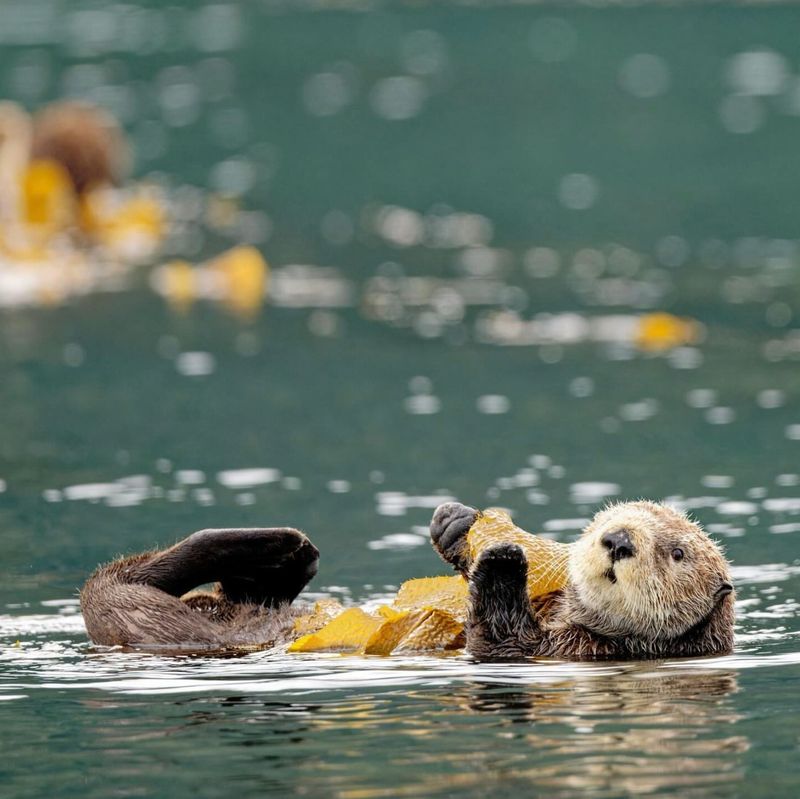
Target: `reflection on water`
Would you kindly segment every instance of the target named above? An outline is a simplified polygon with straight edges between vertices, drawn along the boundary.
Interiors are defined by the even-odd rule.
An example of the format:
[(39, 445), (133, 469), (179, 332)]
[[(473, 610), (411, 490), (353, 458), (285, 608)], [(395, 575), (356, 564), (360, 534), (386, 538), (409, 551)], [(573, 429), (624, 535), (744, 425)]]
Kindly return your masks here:
[[(244, 747), (245, 759), (235, 756), (246, 779), (268, 779), (302, 794), (331, 791), (337, 798), (448, 795), (484, 796), (486, 792), (547, 790), (555, 795), (614, 796), (620, 792), (653, 793), (666, 788), (711, 796), (722, 786), (743, 779), (741, 756), (751, 746), (734, 701), (741, 669), (737, 657), (667, 664), (582, 664), (478, 665), (463, 659), (302, 657), (287, 668), (285, 657), (262, 653), (232, 660), (122, 655), (60, 645), (44, 646), (19, 674), (20, 682), (3, 686), (6, 698), (22, 698), (41, 691), (78, 692), (81, 707), (102, 720), (84, 731), (86, 747), (103, 749), (112, 770), (130, 748), (167, 739), (178, 752), (201, 736), (211, 736), (222, 749)], [(255, 770), (262, 757), (272, 761), (271, 773), (262, 777)]]

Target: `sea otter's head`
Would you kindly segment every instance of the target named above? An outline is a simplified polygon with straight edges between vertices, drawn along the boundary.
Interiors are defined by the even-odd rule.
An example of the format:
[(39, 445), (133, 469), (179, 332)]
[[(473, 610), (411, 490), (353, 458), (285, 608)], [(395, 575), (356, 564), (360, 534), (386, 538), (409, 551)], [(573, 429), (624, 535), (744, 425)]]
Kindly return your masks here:
[(682, 635), (711, 617), (718, 610), (730, 613), (733, 601), (733, 590), (728, 565), (720, 550), (699, 526), (674, 509), (653, 502), (639, 501), (609, 506), (597, 514), (576, 543), (570, 557), (569, 568), (572, 599), (578, 603), (580, 622), (598, 634), (610, 636), (632, 636), (651, 641), (671, 639)]
[(65, 170), (76, 193), (81, 194), (91, 189), (120, 183), (129, 171), (130, 163), (130, 153), (127, 138), (114, 117), (98, 106), (83, 101), (65, 100), (50, 104), (36, 114), (34, 120), (31, 156), (34, 160), (54, 161)]

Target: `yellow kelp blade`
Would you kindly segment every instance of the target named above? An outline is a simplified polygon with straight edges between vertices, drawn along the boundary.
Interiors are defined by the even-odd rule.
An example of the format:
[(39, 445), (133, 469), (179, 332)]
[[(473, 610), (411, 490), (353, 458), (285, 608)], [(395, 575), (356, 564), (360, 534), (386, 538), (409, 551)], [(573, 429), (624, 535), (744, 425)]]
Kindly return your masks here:
[(399, 611), (387, 606), (383, 606), (377, 611), (382, 620), (378, 629), (371, 635), (364, 648), (364, 654), (385, 655), (391, 654), (401, 642), (419, 623), (423, 621), (427, 611)]
[(493, 508), (481, 512), (467, 535), (470, 559), (473, 563), (486, 549), (502, 543), (513, 543), (519, 545), (525, 553), (528, 563), (528, 591), (531, 599), (564, 588), (568, 579), (568, 559), (571, 545), (556, 542), (528, 533), (516, 526), (505, 511)]
[(393, 603), (394, 607), (401, 610), (422, 610), (435, 609), (447, 612), (455, 618), (465, 620), (468, 604), (468, 589), (467, 582), (459, 575), (411, 579), (402, 584)]
[(411, 611), (401, 611), (384, 605), (378, 612), (385, 620), (381, 626), (371, 637), (364, 650), (364, 654), (388, 655), (399, 652), (407, 652), (432, 651), (457, 648), (463, 645), (462, 638), (463, 624), (455, 619), (446, 611), (434, 609), (423, 609)]
[(386, 656), (398, 652), (426, 652), (457, 649), (463, 645), (463, 623), (446, 611), (436, 609), (400, 610), (382, 605), (374, 616), (358, 608), (345, 610), (316, 632), (301, 637), (291, 644), (288, 651), (292, 653), (333, 652)]
[(21, 195), (22, 199), (22, 221), (43, 235), (52, 236), (57, 232), (68, 227), (74, 222), (76, 210), (76, 201), (69, 176), (63, 167), (55, 161), (45, 160), (33, 160), (22, 175)]
[(463, 648), (465, 644), (464, 625), (462, 621), (453, 617), (448, 611), (432, 609), (424, 612), (423, 618), (399, 640), (392, 653), (423, 652), (439, 651), (444, 650), (450, 651)]
[(463, 645), (463, 626), (467, 613), (467, 582), (460, 576), (413, 579), (402, 584), (392, 606), (381, 606), (374, 615), (357, 608), (344, 611), (338, 603), (329, 600), (317, 604), (311, 614), (299, 618), (295, 623), (295, 631), (299, 634), (306, 633), (289, 647), (289, 652), (344, 652), (364, 654), (387, 655), (400, 651), (431, 651), (453, 649)]
[(154, 278), (158, 283), (169, 305), (175, 310), (181, 313), (187, 312), (191, 307), (197, 296), (197, 277), (194, 269), (189, 262), (182, 260), (174, 260), (163, 265), (156, 273)]
[(207, 263), (207, 268), (218, 276), (222, 295), (222, 301), (232, 312), (244, 318), (250, 318), (256, 315), (263, 305), (267, 288), (269, 275), (269, 266), (258, 249), (252, 246), (240, 245), (229, 250)]
[[(375, 613), (368, 613), (358, 607), (344, 610), (335, 602), (324, 607), (318, 602), (314, 612), (297, 620), (295, 627), (297, 633), (307, 632), (289, 647), (289, 652), (343, 652), (353, 654), (387, 655), (403, 652), (428, 652), (458, 649), (464, 646), (464, 626), (468, 610), (468, 585), (462, 576), (456, 575), (408, 580), (402, 584), (392, 605), (380, 607)], [(526, 553), (529, 565), (528, 591), (532, 598), (563, 588), (567, 581), (567, 563), (570, 546), (529, 534), (514, 525), (507, 513), (497, 509), (489, 509), (481, 514), (467, 535), (469, 553), (473, 561), (487, 548), (502, 543), (511, 542), (520, 545)]]
[(316, 602), (311, 613), (298, 617), (294, 623), (294, 633), (299, 636), (312, 634), (316, 632), (330, 622), (345, 610), (341, 603), (334, 599), (324, 599)]
[(162, 200), (157, 194), (144, 188), (125, 193), (106, 187), (88, 192), (82, 199), (80, 211), (81, 226), (86, 234), (109, 251), (114, 256), (133, 263), (148, 259), (157, 251), (167, 232), (167, 212)]
[(693, 319), (677, 317), (665, 312), (656, 312), (644, 315), (639, 318), (635, 335), (635, 345), (643, 350), (651, 352), (661, 352), (685, 345), (693, 344), (702, 338), (703, 326)]
[(350, 608), (343, 612), (323, 627), (319, 631), (300, 637), (289, 646), (288, 651), (296, 653), (307, 652), (322, 652), (327, 651), (357, 653), (363, 652), (366, 645), (370, 638), (381, 626), (383, 619), (368, 614), (359, 608)]

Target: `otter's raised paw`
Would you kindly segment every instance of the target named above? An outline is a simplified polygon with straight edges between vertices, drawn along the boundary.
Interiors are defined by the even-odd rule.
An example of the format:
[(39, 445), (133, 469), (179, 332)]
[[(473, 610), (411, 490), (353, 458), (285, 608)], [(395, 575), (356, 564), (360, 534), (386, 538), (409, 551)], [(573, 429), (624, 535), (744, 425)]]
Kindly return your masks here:
[(469, 557), (466, 536), (480, 513), (476, 509), (456, 502), (449, 502), (441, 505), (435, 510), (430, 526), (430, 533), (433, 546), (444, 560), (466, 575), (469, 568)]
[(526, 653), (526, 641), (534, 636), (534, 623), (527, 591), (527, 562), (523, 549), (514, 543), (499, 544), (484, 552), (477, 561), (469, 576), (470, 609), (467, 630), (467, 648), (474, 656), (492, 658), (516, 657)]
[(474, 567), (470, 576), (470, 585), (478, 592), (488, 592), (494, 597), (505, 595), (518, 594), (520, 588), (524, 589), (526, 585), (528, 565), (525, 555), (521, 547), (512, 543), (503, 543), (495, 546), (485, 551), (478, 560)]

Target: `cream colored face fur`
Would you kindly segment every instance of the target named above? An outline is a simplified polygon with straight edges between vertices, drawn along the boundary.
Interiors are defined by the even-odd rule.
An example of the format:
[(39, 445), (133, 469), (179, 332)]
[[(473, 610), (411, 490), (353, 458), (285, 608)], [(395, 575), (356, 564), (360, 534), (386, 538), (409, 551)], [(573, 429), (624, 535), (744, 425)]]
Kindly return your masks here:
[[(730, 579), (727, 563), (716, 545), (701, 529), (684, 515), (664, 505), (644, 501), (611, 505), (597, 514), (576, 543), (569, 561), (570, 580), (585, 613), (584, 624), (601, 635), (635, 635), (651, 640), (680, 636), (708, 616), (719, 599), (718, 592)], [(603, 536), (617, 531), (626, 531), (635, 549), (632, 556), (613, 562), (608, 548), (602, 541)]]

